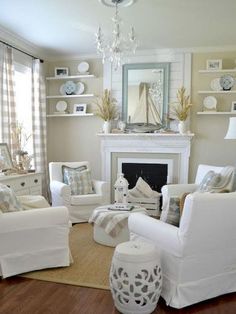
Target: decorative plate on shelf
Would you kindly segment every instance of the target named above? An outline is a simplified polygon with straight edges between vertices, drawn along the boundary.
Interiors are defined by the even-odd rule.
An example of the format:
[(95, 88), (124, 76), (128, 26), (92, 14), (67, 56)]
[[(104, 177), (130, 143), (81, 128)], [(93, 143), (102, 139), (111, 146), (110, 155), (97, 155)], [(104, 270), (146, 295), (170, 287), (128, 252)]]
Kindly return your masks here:
[(208, 96), (204, 98), (203, 102), (203, 106), (205, 111), (211, 111), (215, 110), (216, 112), (217, 99), (213, 96)]
[(77, 88), (77, 85), (72, 81), (67, 81), (64, 85), (64, 90), (67, 95), (71, 95), (75, 93)]
[(79, 63), (78, 68), (79, 73), (84, 73), (88, 72), (89, 68), (89, 64), (88, 63), (84, 61), (84, 62)]
[(84, 83), (80, 82), (79, 81), (76, 85), (76, 89), (75, 93), (79, 95), (82, 94), (83, 94), (83, 93), (85, 89), (85, 87)]
[(212, 90), (215, 91), (221, 91), (223, 89), (221, 85), (220, 84), (220, 78), (216, 78), (212, 80), (210, 84)]
[(56, 105), (56, 108), (58, 112), (63, 112), (67, 109), (67, 105), (66, 101), (58, 101)]
[(234, 85), (234, 79), (233, 77), (229, 75), (224, 75), (226, 76), (222, 76), (220, 79), (220, 84), (223, 89), (223, 90), (227, 91), (231, 90)]

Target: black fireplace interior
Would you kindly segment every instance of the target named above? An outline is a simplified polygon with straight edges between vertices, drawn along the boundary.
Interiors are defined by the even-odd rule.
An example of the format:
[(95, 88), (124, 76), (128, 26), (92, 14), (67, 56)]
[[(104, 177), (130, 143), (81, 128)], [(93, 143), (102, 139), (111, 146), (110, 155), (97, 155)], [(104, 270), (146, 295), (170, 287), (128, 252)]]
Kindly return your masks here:
[(122, 172), (129, 183), (129, 189), (131, 189), (135, 186), (138, 179), (140, 177), (149, 184), (152, 189), (158, 192), (160, 192), (163, 185), (167, 184), (168, 166), (167, 164), (139, 163), (122, 163)]

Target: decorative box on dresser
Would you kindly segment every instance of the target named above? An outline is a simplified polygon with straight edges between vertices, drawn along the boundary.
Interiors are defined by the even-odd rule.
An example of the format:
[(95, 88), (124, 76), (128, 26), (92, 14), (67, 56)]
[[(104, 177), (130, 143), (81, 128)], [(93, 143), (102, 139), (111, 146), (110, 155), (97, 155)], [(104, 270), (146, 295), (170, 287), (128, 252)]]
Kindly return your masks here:
[(29, 173), (27, 174), (17, 175), (3, 176), (5, 175), (0, 176), (0, 183), (4, 184), (13, 189), (16, 195), (42, 195), (42, 191), (41, 174), (39, 173)]

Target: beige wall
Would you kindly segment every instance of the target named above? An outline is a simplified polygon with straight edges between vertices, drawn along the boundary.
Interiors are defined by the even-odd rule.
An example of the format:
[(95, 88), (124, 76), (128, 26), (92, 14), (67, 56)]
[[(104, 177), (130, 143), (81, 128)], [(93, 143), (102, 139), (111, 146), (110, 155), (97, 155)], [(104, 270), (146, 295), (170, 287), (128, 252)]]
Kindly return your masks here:
[[(189, 178), (190, 182), (194, 181), (195, 176), (198, 164), (205, 163), (216, 165), (236, 165), (236, 141), (224, 140), (229, 120), (229, 116), (219, 115), (205, 116), (197, 115), (197, 111), (202, 111), (202, 104), (203, 100), (206, 95), (199, 95), (197, 90), (210, 90), (210, 83), (213, 78), (220, 77), (221, 74), (200, 74), (197, 70), (206, 68), (206, 59), (223, 59), (223, 68), (235, 68), (236, 52), (225, 52), (223, 53), (194, 53), (192, 57), (192, 101), (194, 105), (191, 111), (191, 130), (195, 135), (192, 144), (190, 163), (190, 173)], [(100, 139), (95, 134), (101, 130), (103, 122), (95, 116), (94, 117), (68, 118), (58, 118), (48, 119), (48, 161), (59, 161), (88, 160), (91, 164), (94, 176), (99, 179), (101, 175)], [(86, 85), (89, 93), (101, 94), (103, 89), (103, 68), (100, 60), (88, 60), (90, 67), (90, 72), (98, 76), (95, 79), (83, 81)], [(58, 66), (68, 66), (70, 69), (70, 74), (76, 74), (78, 65), (81, 60), (67, 62), (51, 62), (47, 64), (47, 76), (54, 76), (54, 68)], [(236, 99), (236, 95), (215, 95), (218, 101), (218, 111), (231, 111), (231, 102)], [(56, 91), (58, 91), (62, 82), (50, 82), (50, 88), (48, 92), (52, 94)], [(94, 108), (91, 103), (95, 101), (84, 99), (80, 101), (74, 99), (70, 104), (72, 111), (72, 106), (74, 102), (82, 103), (84, 102), (89, 103), (89, 111), (92, 112)], [(52, 112), (57, 100), (51, 100), (49, 105)]]
[[(101, 168), (100, 139), (95, 135), (101, 130), (103, 122), (97, 116), (89, 116), (87, 117), (70, 117), (48, 118), (47, 121), (47, 132), (48, 162), (53, 161), (79, 161), (86, 160), (90, 162), (93, 176), (95, 178), (101, 178)], [(86, 85), (85, 93), (93, 93), (96, 95), (101, 95), (103, 88), (103, 67), (101, 61), (96, 59), (89, 59), (88, 62), (90, 66), (89, 72), (96, 75), (97, 78), (80, 80)], [(48, 62), (46, 66), (47, 70), (47, 76), (54, 76), (54, 67), (69, 67), (70, 75), (74, 75), (78, 74), (77, 66), (82, 60), (75, 60), (77, 61), (53, 62)], [(73, 112), (73, 105), (76, 103), (88, 103), (88, 112), (93, 112), (95, 105), (94, 107), (95, 98), (74, 98), (72, 99), (64, 99), (69, 105), (70, 112)], [(47, 82), (47, 94), (52, 95), (59, 94), (59, 87), (66, 81), (58, 81), (60, 80)], [(59, 99), (54, 99), (47, 102), (47, 110), (51, 113), (55, 111), (55, 105)], [(73, 81), (78, 82), (78, 80)]]
[[(208, 95), (199, 95), (197, 90), (211, 90), (210, 83), (213, 78), (219, 77), (223, 74), (201, 74), (197, 71), (201, 69), (206, 69), (206, 59), (223, 59), (223, 68), (232, 68), (236, 67), (234, 61), (236, 58), (236, 52), (223, 52), (221, 53), (199, 53), (193, 54), (192, 63), (192, 102), (194, 105), (191, 111), (191, 131), (196, 134), (192, 143), (192, 147), (190, 163), (190, 182), (194, 180), (195, 175), (198, 164), (203, 163), (217, 165), (236, 165), (236, 141), (230, 140), (224, 140), (228, 125), (229, 116), (225, 115), (218, 115), (204, 116), (195, 114), (199, 111), (202, 111), (202, 107), (203, 99)], [(232, 101), (236, 99), (236, 94), (226, 95), (218, 94), (220, 95), (213, 95), (217, 98), (218, 106), (218, 111), (230, 111)]]

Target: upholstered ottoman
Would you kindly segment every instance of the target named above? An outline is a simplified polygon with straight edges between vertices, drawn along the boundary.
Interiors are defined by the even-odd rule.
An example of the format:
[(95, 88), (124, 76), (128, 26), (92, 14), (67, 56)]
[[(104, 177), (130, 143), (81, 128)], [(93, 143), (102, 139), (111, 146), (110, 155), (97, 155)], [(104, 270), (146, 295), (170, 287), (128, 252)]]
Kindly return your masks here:
[(147, 314), (152, 313), (156, 307), (158, 301), (161, 293), (162, 283), (162, 274), (160, 266), (160, 262), (154, 245), (144, 242), (130, 241), (117, 245), (114, 253), (110, 273), (110, 286), (115, 306), (122, 314), (139, 314), (137, 313)]
[(98, 207), (94, 210), (92, 215), (89, 220), (90, 223), (94, 223), (94, 231), (93, 235), (96, 242), (100, 244), (109, 246), (114, 247), (118, 244), (129, 240), (128, 219), (129, 215), (135, 212), (139, 212), (144, 214), (148, 214), (145, 208), (139, 206), (135, 206), (131, 211), (122, 211), (120, 210), (112, 211), (108, 209), (110, 205), (105, 205), (107, 206), (102, 206)]

